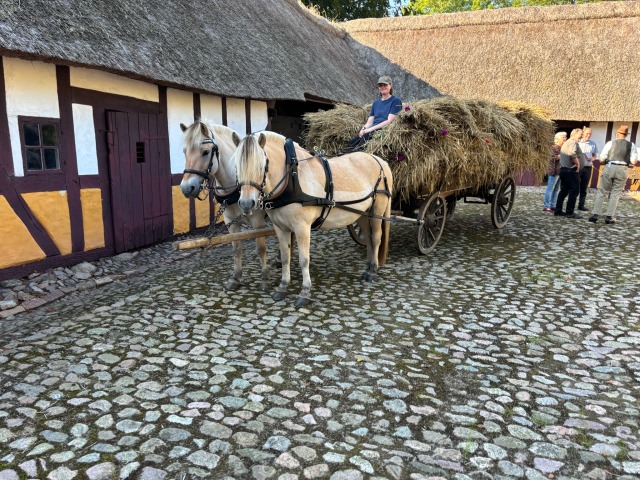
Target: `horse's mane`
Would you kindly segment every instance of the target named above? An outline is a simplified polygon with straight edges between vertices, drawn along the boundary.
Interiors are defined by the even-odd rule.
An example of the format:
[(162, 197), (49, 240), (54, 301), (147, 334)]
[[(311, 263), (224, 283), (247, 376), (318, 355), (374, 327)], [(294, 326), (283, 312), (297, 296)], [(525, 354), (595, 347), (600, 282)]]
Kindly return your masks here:
[[(247, 180), (260, 178), (264, 174), (265, 162), (265, 157), (262, 153), (258, 138), (251, 134), (243, 138), (237, 148), (235, 154), (236, 158), (237, 174), (239, 179)], [(270, 140), (280, 142), (284, 145), (284, 137), (274, 132), (265, 131), (260, 133), (266, 136), (268, 141)]]
[(206, 129), (210, 129), (214, 135), (231, 139), (234, 130), (226, 126), (217, 124), (211, 124), (201, 120), (196, 121), (185, 130), (184, 135), (184, 144), (188, 151), (198, 147), (205, 137), (202, 132), (202, 124)]

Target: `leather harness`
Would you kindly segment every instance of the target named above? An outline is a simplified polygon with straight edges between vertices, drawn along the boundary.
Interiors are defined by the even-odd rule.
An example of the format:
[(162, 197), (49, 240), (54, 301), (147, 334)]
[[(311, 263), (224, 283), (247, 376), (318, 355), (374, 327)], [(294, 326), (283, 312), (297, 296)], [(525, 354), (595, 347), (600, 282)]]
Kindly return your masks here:
[[(380, 193), (391, 197), (387, 180), (379, 161), (374, 157), (380, 168), (380, 174), (373, 191), (365, 197), (355, 200), (340, 202), (334, 201), (334, 186), (329, 161), (324, 156), (318, 155), (309, 158), (319, 158), (325, 173), (325, 197), (316, 197), (303, 192), (299, 180), (298, 168), (299, 162), (295, 150), (295, 146), (292, 140), (287, 138), (284, 144), (286, 158), (285, 163), (287, 170), (284, 177), (272, 191), (276, 190), (281, 182), (285, 183), (283, 191), (274, 198), (270, 198), (272, 194), (265, 194), (263, 206), (266, 210), (278, 208), (295, 203), (299, 203), (303, 206), (321, 206), (322, 210), (319, 217), (313, 222), (311, 228), (315, 230), (320, 228), (333, 208), (337, 208), (364, 215), (365, 212), (348, 206), (362, 202), (370, 198), (375, 199), (376, 194)], [(379, 184), (384, 179), (384, 189), (378, 189)], [(373, 201), (370, 209), (373, 210)]]

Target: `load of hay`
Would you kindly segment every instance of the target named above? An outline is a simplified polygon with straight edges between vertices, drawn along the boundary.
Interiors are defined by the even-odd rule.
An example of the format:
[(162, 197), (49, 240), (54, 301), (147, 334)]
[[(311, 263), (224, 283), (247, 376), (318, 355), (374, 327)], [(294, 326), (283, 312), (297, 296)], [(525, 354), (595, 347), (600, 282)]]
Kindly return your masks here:
[[(394, 176), (394, 194), (405, 200), (426, 193), (497, 185), (502, 178), (526, 171), (532, 171), (539, 180), (543, 177), (548, 163), (553, 136), (553, 125), (544, 110), (521, 103), (514, 102), (498, 104), (480, 100), (464, 100), (451, 97), (439, 97), (429, 100), (420, 100), (405, 104), (396, 121), (377, 132), (366, 144), (365, 151), (379, 156), (389, 162)], [(356, 136), (368, 117), (370, 106), (361, 107), (340, 104), (334, 109), (305, 115), (308, 127), (303, 140), (307, 148), (320, 150), (331, 157), (345, 151), (348, 140)]]

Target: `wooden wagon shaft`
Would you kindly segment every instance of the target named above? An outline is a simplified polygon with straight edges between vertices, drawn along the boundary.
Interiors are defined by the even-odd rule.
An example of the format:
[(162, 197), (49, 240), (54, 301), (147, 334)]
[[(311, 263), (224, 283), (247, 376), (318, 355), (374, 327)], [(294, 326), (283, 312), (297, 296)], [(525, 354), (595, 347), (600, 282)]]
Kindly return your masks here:
[(275, 230), (272, 228), (262, 228), (264, 229), (250, 230), (212, 237), (202, 237), (197, 239), (174, 242), (173, 246), (174, 250), (183, 250), (210, 246), (230, 243), (234, 241), (244, 240), (267, 236), (275, 235)]

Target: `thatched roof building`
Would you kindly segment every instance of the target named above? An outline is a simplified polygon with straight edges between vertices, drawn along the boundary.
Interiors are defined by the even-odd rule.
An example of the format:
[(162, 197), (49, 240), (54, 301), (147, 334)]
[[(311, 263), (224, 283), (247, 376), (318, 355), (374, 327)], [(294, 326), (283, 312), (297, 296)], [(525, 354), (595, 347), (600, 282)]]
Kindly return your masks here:
[[(31, 0), (4, 2), (0, 14), (0, 55), (96, 69), (167, 86), (237, 98), (295, 100), (314, 99), (361, 104), (370, 101), (376, 89), (372, 87), (379, 72), (367, 67), (364, 56), (354, 50), (343, 31), (310, 12), (295, 0), (254, 0), (243, 2), (232, 0), (195, 0), (188, 2), (170, 2), (159, 0), (111, 0), (107, 2), (100, 0)], [(384, 74), (405, 78), (411, 77), (387, 60), (376, 63)], [(431, 96), (432, 89), (422, 81), (412, 78), (412, 88), (422, 92), (423, 97)]]
[[(640, 1), (612, 2), (546, 7), (527, 7), (410, 17), (356, 20), (342, 24), (354, 39), (377, 50), (389, 59), (446, 94), (466, 98), (471, 97), (494, 101), (514, 100), (542, 106), (549, 109), (553, 119), (584, 121), (635, 121), (640, 119), (640, 83), (637, 72), (640, 48)], [(420, 97), (419, 92), (402, 92), (405, 98)]]

